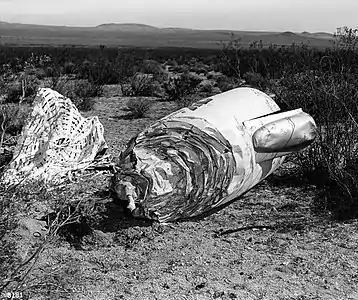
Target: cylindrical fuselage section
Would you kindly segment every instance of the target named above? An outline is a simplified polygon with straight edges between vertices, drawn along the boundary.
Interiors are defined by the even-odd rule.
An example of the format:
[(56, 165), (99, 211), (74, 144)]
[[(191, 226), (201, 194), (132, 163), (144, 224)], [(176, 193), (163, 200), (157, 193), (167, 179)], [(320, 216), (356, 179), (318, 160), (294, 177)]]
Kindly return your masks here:
[[(254, 122), (247, 126), (245, 122), (278, 112), (280, 107), (267, 95), (255, 89), (249, 88), (239, 88), (197, 102), (191, 106), (175, 112), (163, 118), (138, 135), (135, 140), (122, 158), (122, 162), (130, 160), (133, 164), (133, 169), (122, 170), (117, 176), (117, 191), (124, 190), (123, 182), (129, 182), (135, 191), (130, 197), (134, 199), (136, 206), (141, 206), (141, 215), (164, 222), (193, 217), (209, 212), (227, 204), (244, 193), (272, 172), (282, 163), (284, 156), (272, 156), (269, 160), (256, 161), (256, 153), (254, 149), (252, 140), (254, 132), (263, 125), (258, 122)], [(122, 195), (128, 195), (129, 192), (117, 192)]]

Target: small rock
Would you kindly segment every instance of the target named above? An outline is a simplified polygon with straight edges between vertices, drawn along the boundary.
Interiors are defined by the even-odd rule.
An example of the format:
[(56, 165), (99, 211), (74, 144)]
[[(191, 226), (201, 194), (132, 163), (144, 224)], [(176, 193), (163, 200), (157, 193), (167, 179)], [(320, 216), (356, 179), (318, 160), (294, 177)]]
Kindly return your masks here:
[(18, 228), (16, 231), (16, 233), (24, 238), (31, 238), (29, 239), (38, 238), (44, 238), (47, 234), (48, 232), (47, 225), (46, 221), (42, 221), (34, 219), (28, 218), (21, 218), (18, 223)]
[(11, 233), (7, 237), (7, 239), (14, 242), (16, 246), (16, 251), (21, 259), (24, 260), (28, 258), (33, 252), (35, 248), (39, 246), (42, 241), (44, 241), (48, 233), (47, 222), (29, 218), (20, 218), (18, 222), (18, 227)]

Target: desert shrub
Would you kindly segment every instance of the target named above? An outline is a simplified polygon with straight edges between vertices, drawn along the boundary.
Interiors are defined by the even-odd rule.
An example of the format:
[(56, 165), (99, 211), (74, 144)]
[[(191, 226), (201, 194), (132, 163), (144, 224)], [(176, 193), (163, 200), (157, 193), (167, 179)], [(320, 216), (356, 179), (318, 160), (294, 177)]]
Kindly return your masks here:
[[(92, 61), (85, 60), (82, 64), (78, 66), (76, 73), (78, 76), (78, 78), (90, 81), (98, 85), (111, 84), (116, 84), (120, 82), (120, 78), (122, 73), (121, 69), (117, 68), (116, 64), (104, 60)], [(73, 72), (71, 69), (71, 75)]]
[(96, 102), (94, 98), (79, 98), (75, 100), (75, 104), (78, 109), (82, 111), (88, 111), (92, 110)]
[(27, 59), (15, 59), (16, 67), (12, 68), (10, 63), (2, 66), (2, 85), (2, 94), (6, 94), (5, 102), (11, 102), (15, 103), (18, 102), (27, 101), (31, 102), (36, 94), (38, 88), (40, 83), (39, 79), (37, 77), (37, 70), (36, 66), (38, 59), (35, 55), (31, 54)]
[(36, 76), (36, 75), (32, 76), (29, 76), (24, 78), (22, 82), (23, 82), (24, 86), (24, 99), (21, 100), (26, 101), (27, 101), (31, 103), (37, 93), (37, 91), (40, 85), (40, 82)]
[(13, 154), (13, 150), (17, 140), (17, 136), (21, 133), (21, 131), (30, 112), (30, 107), (26, 104), (20, 104), (8, 103), (6, 104), (0, 104), (0, 175), (6, 165), (11, 161)]
[(15, 136), (21, 133), (22, 128), (30, 112), (30, 106), (26, 104), (21, 104), (8, 103), (6, 104), (0, 104), (0, 133)]
[(171, 72), (178, 74), (185, 73), (189, 72), (189, 67), (185, 64), (181, 64), (179, 65), (173, 66), (170, 68)]
[(205, 93), (212, 93), (214, 88), (214, 86), (212, 82), (208, 81), (204, 82), (199, 85), (199, 91)]
[(35, 71), (34, 75), (37, 79), (42, 80), (46, 78), (46, 73), (44, 69), (42, 68), (37, 68)]
[(88, 49), (81, 54), (83, 55), (82, 60), (76, 63), (77, 67), (76, 75), (81, 79), (86, 79), (98, 85), (124, 83), (139, 70), (143, 60), (134, 50), (100, 49), (88, 51)]
[(354, 116), (358, 115), (358, 104), (357, 100), (358, 94), (356, 87), (358, 83), (358, 77), (352, 74), (344, 74), (315, 71), (300, 72), (302, 73), (287, 74), (278, 81), (276, 87), (272, 87), (274, 92), (277, 96), (277, 100), (279, 104), (285, 107), (301, 107), (313, 116), (318, 123), (322, 124), (327, 122), (332, 123), (340, 122), (346, 120), (349, 112)]
[[(50, 272), (38, 272), (37, 265), (38, 259), (44, 249), (57, 241), (59, 237), (64, 238), (72, 245), (76, 245), (84, 235), (92, 231), (86, 224), (86, 219), (97, 216), (97, 209), (93, 201), (82, 201), (84, 188), (86, 181), (81, 180), (75, 184), (48, 185), (40, 181), (30, 181), (23, 185), (9, 187), (0, 183), (0, 235), (0, 293), (6, 291), (26, 291), (26, 296), (35, 293), (39, 288), (42, 293), (55, 292), (62, 284), (55, 275)], [(47, 232), (38, 239), (33, 239), (31, 232), (26, 230), (34, 226), (46, 226)], [(39, 225), (37, 218), (41, 218), (46, 221)], [(44, 281), (52, 283), (44, 286)], [(20, 224), (26, 227), (20, 228)], [(28, 220), (25, 224), (24, 219)]]
[(7, 85), (6, 90), (6, 102), (10, 102), (14, 103), (19, 102), (21, 98), (23, 93), (22, 89), (22, 85), (21, 82), (17, 81)]
[(236, 38), (232, 32), (229, 42), (222, 42), (221, 57), (221, 71), (226, 75), (232, 76), (241, 79), (242, 70), (241, 65), (242, 60), (244, 55), (243, 46), (242, 48), (241, 38)]
[(336, 45), (335, 46), (339, 49), (355, 50), (357, 46), (358, 42), (358, 28), (350, 28), (346, 26), (344, 26), (338, 28), (334, 35), (336, 39), (335, 40)]
[(248, 72), (243, 75), (243, 78), (247, 84), (255, 88), (265, 91), (267, 88), (269, 81), (268, 79), (263, 76), (260, 73)]
[(164, 70), (161, 64), (158, 62), (154, 60), (144, 60), (141, 67), (140, 71), (144, 74), (161, 75), (163, 74)]
[(4, 167), (12, 160), (14, 146), (16, 145), (17, 138), (21, 131), (30, 112), (30, 106), (26, 104), (20, 104), (8, 103), (6, 104), (0, 104), (0, 177)]
[(169, 59), (165, 62), (165, 65), (175, 66), (173, 67), (178, 66), (178, 62), (173, 59)]
[(3, 76), (0, 76), (0, 103), (5, 101), (6, 96), (6, 84), (4, 79)]
[(17, 246), (17, 240), (13, 238), (13, 234), (19, 226), (19, 216), (23, 210), (24, 204), (15, 192), (7, 186), (0, 182), (0, 195), (1, 199), (0, 204), (0, 277), (0, 292), (4, 292), (7, 287), (16, 282), (14, 279), (15, 272), (18, 277), (21, 277), (20, 270), (18, 269), (24, 261), (21, 257)]
[(170, 77), (167, 82), (164, 83), (164, 88), (168, 98), (168, 100), (173, 101), (177, 101), (180, 106), (187, 106), (182, 104), (185, 100), (190, 98), (189, 96), (194, 92), (198, 85), (201, 81), (201, 79), (192, 76), (188, 73), (185, 73), (175, 77)]
[(150, 96), (159, 97), (163, 97), (164, 91), (160, 83), (152, 75), (148, 74), (137, 73), (129, 79), (129, 82), (125, 82), (121, 84), (122, 96), (131, 96), (152, 97)]
[(102, 62), (91, 62), (93, 61), (84, 60), (80, 66), (79, 66), (77, 74), (78, 74), (78, 78), (86, 80), (99, 82), (103, 84), (113, 84), (118, 83), (117, 72), (114, 71), (110, 65), (110, 63), (101, 61)]
[(130, 84), (132, 92), (132, 96), (152, 96), (154, 91), (153, 90), (153, 84), (152, 86), (153, 81), (153, 77), (149, 74), (145, 74), (137, 73), (130, 79)]
[(60, 68), (56, 68), (55, 66), (47, 66), (49, 67), (45, 67), (42, 69), (44, 72), (45, 77), (49, 77), (50, 78), (56, 77), (56, 78), (60, 77)]
[(143, 98), (131, 98), (127, 103), (127, 107), (130, 112), (130, 116), (135, 119), (138, 118), (143, 118), (149, 111), (152, 105), (152, 103), (150, 100)]
[(162, 85), (159, 81), (155, 80), (152, 83), (152, 96), (155, 97), (163, 99), (166, 96), (165, 91)]
[(357, 140), (358, 129), (357, 124), (350, 119), (345, 122), (334, 125), (333, 123), (321, 125), (318, 125), (317, 136), (315, 143), (307, 149), (295, 155), (294, 160), (299, 166), (299, 170), (307, 182), (314, 185), (321, 190), (321, 191), (315, 202), (315, 207), (320, 210), (330, 210), (336, 218), (342, 219), (358, 217), (358, 170), (357, 166), (358, 160), (358, 138)]
[(18, 102), (27, 101), (31, 103), (33, 99), (37, 92), (39, 86), (39, 82), (36, 76), (20, 76), (13, 81), (7, 82), (4, 87), (5, 93), (5, 102), (10, 103), (14, 103)]
[(65, 74), (76, 74), (77, 72), (77, 67), (74, 62), (69, 61), (67, 62), (65, 62), (62, 68), (62, 72), (60, 73)]
[(122, 83), (121, 85), (120, 83), (121, 91), (122, 96), (129, 97), (133, 96), (133, 94), (134, 94), (131, 86), (130, 83)]
[(242, 85), (244, 82), (235, 78), (231, 78), (226, 76), (222, 76), (217, 79), (217, 86), (220, 90), (221, 92), (225, 92), (238, 87)]
[(91, 110), (95, 103), (94, 97), (97, 97), (101, 95), (103, 90), (103, 86), (92, 83), (87, 80), (77, 80), (67, 79), (66, 77), (62, 77), (59, 81), (55, 82), (53, 89), (57, 91), (61, 94), (71, 99), (79, 110), (86, 111)]
[(6, 280), (9, 276), (10, 271), (21, 262), (19, 257), (16, 252), (16, 249), (14, 241), (7, 239), (7, 234), (12, 231), (17, 227), (17, 223), (16, 216), (17, 212), (16, 205), (10, 197), (3, 197), (6, 192), (6, 188), (4, 186), (0, 186), (0, 194), (1, 198), (0, 205), (0, 266), (0, 293), (3, 284), (5, 284)]
[(215, 81), (211, 80), (205, 80), (201, 82), (198, 87), (198, 91), (206, 97), (214, 95), (221, 93), (221, 91), (217, 85), (217, 84)]
[(309, 71), (301, 73), (288, 74), (279, 81), (275, 87), (276, 99), (281, 108), (288, 109), (300, 108), (312, 115), (318, 126), (316, 141), (312, 146), (294, 156), (294, 161), (298, 164), (300, 173), (310, 182), (323, 190), (323, 196), (317, 200), (318, 208), (330, 209), (340, 218), (349, 211), (352, 217), (358, 213), (358, 175), (357, 168), (358, 146), (358, 126), (356, 118), (358, 114), (358, 94), (356, 87), (358, 83), (356, 77), (349, 74), (341, 74), (313, 71)]
[(189, 70), (198, 74), (207, 74), (208, 70), (209, 72), (209, 67), (203, 63), (199, 61), (194, 60), (190, 62), (189, 63)]
[(210, 71), (209, 73), (208, 71), (207, 78), (208, 79), (218, 81), (216, 80), (221, 80), (219, 79), (226, 76), (224, 75), (220, 72)]

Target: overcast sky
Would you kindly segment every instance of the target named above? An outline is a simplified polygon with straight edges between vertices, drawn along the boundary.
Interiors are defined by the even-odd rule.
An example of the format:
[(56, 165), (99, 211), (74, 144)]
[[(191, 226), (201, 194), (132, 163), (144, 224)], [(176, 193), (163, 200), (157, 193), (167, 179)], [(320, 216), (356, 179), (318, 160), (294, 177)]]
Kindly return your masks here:
[(344, 25), (354, 28), (358, 28), (358, 0), (224, 0), (87, 0), (0, 0), (0, 15), (1, 21), (39, 24), (90, 26), (106, 23), (141, 23), (161, 27), (181, 27), (201, 29), (261, 30), (274, 31), (319, 31), (334, 32), (336, 28)]

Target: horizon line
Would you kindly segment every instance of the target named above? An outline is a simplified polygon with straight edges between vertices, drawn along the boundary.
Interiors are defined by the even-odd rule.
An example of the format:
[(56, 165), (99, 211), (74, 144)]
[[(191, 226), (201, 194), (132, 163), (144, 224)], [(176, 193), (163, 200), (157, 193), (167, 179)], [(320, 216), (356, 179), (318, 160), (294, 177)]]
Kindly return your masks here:
[(158, 29), (182, 29), (186, 30), (207, 31), (226, 31), (231, 32), (229, 31), (256, 32), (263, 32), (282, 33), (286, 32), (299, 33), (309, 33), (313, 34), (318, 33), (323, 33), (333, 35), (333, 33), (326, 31), (316, 31), (312, 32), (307, 30), (299, 31), (286, 30), (282, 31), (278, 30), (258, 30), (254, 29), (250, 30), (238, 29), (222, 29), (212, 28), (204, 29), (192, 28), (176, 26), (161, 27), (144, 23), (130, 22), (118, 23), (114, 22), (102, 23), (95, 25), (69, 25), (49, 24), (29, 23), (13, 22), (5, 21), (0, 18), (0, 23), (24, 25), (45, 26), (57, 27), (80, 28), (96, 28), (100, 26), (107, 25), (142, 25)]

